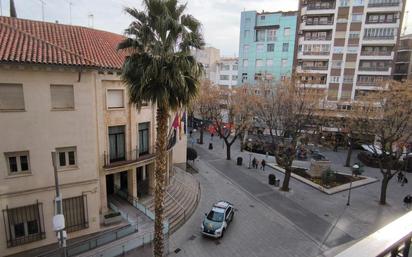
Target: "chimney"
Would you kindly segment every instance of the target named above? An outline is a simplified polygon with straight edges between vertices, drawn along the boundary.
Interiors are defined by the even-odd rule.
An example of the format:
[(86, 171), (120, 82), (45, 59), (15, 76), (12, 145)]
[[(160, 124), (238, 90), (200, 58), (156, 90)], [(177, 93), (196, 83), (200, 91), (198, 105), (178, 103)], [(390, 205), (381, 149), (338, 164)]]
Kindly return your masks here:
[(14, 0), (10, 0), (10, 17), (18, 18), (17, 17), (16, 9), (15, 7)]

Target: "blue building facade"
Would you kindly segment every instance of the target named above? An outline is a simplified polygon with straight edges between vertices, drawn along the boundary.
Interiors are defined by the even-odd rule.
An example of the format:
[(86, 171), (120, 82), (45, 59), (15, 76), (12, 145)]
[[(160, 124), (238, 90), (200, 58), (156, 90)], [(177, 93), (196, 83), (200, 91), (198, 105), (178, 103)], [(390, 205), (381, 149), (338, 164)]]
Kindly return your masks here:
[(291, 76), (294, 60), (297, 18), (297, 12), (265, 12), (259, 13), (255, 11), (246, 11), (241, 13), (240, 39), (239, 50), (239, 60), (238, 85), (247, 84), (253, 85), (261, 81), (270, 81), (275, 82)]

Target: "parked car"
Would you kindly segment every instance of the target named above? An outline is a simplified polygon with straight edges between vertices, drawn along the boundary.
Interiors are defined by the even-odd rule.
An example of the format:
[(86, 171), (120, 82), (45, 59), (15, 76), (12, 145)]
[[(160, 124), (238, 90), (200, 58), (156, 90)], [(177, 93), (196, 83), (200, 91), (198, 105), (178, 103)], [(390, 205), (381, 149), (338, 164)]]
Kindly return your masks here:
[(205, 213), (204, 221), (202, 221), (201, 228), (202, 234), (209, 237), (218, 238), (222, 238), (229, 224), (233, 221), (234, 215), (233, 205), (226, 201), (220, 201), (215, 203), (209, 213)]

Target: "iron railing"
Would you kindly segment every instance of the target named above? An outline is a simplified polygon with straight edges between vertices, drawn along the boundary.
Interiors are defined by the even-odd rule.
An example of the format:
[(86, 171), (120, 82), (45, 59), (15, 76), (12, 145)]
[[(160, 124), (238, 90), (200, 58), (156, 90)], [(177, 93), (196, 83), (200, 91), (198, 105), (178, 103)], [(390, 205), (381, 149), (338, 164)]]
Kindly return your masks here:
[[(7, 205), (3, 212), (3, 217), (5, 228), (5, 232), (7, 243), (7, 247), (14, 247), (20, 245), (25, 244), (36, 241), (46, 238), (45, 230), (42, 203), (37, 202), (32, 205), (25, 206), (9, 209)], [(18, 225), (22, 226), (22, 230), (19, 231), (24, 235), (16, 235), (16, 228)]]
[(361, 51), (361, 56), (391, 56), (392, 54), (392, 52), (390, 51)]
[(320, 55), (325, 55), (325, 56), (330, 54), (330, 51), (303, 51), (303, 55), (317, 55), (322, 56)]
[(334, 21), (333, 20), (321, 21), (316, 21), (316, 22), (314, 21), (306, 20), (306, 25), (333, 25)]
[(366, 40), (391, 40), (395, 39), (395, 36), (394, 35), (386, 36), (369, 36), (365, 35), (363, 39)]
[(65, 217), (65, 224), (66, 222), (65, 228), (67, 232), (72, 232), (88, 228), (89, 227), (88, 216), (88, 212), (87, 195), (83, 194), (81, 196), (63, 199), (63, 209)]
[(111, 158), (109, 153), (105, 151), (104, 154), (104, 166), (107, 167), (115, 166), (120, 165), (143, 161), (154, 157), (155, 153), (155, 145), (153, 145), (143, 150), (137, 147), (134, 149), (130, 151), (126, 151), (123, 156), (118, 156), (115, 158)]
[(368, 7), (390, 7), (399, 6), (400, 2), (398, 1), (392, 1), (382, 0), (384, 1), (380, 0), (382, 1), (373, 1), (369, 2)]
[(364, 67), (360, 66), (359, 69), (361, 71), (389, 71), (390, 67), (389, 66), (387, 67)]
[(327, 70), (328, 68), (328, 66), (302, 66), (302, 69), (305, 70)]
[(322, 5), (308, 4), (307, 6), (307, 10), (320, 10), (335, 9), (336, 6), (335, 5), (332, 1), (331, 3), (326, 5)]

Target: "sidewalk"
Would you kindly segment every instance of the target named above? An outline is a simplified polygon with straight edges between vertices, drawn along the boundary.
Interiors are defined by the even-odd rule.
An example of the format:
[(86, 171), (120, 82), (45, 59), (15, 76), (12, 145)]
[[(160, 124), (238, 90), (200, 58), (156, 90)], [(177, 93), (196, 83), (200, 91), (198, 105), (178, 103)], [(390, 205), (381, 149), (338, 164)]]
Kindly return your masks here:
[[(358, 188), (352, 190), (350, 207), (346, 207), (347, 197), (347, 191), (331, 195), (327, 195), (313, 188), (294, 179), (291, 179), (290, 184), (291, 191), (287, 193), (279, 191), (277, 188), (273, 188), (274, 191), (292, 201), (303, 208), (315, 214), (322, 219), (332, 224), (336, 223), (336, 227), (347, 233), (353, 238), (358, 239), (370, 234), (407, 212), (402, 201), (404, 196), (412, 191), (408, 184), (402, 187), (397, 182), (396, 177), (389, 182), (387, 194), (387, 205), (383, 206), (379, 205), (379, 199), (381, 182), (379, 182)], [(208, 146), (210, 141), (210, 136), (205, 132), (205, 145), (196, 145), (195, 148), (202, 149), (208, 153), (206, 159), (211, 163), (224, 160), (226, 159), (226, 149), (222, 147), (222, 140), (215, 137), (213, 142), (214, 150), (208, 150)], [(232, 146), (232, 160), (228, 162), (235, 166), (237, 157), (243, 157), (243, 167), (247, 168), (249, 164), (249, 160), (255, 157), (259, 160), (266, 159), (267, 162), (275, 162), (275, 158), (270, 156), (266, 157), (265, 155), (239, 151), (239, 143), (235, 142)], [(340, 150), (338, 153), (323, 149), (321, 152), (332, 161), (334, 169), (351, 174), (350, 168), (344, 167), (343, 165), (346, 158), (346, 151)], [(268, 174), (273, 173), (282, 182), (284, 177), (282, 173), (269, 169), (263, 170), (248, 169), (247, 174), (263, 183), (267, 183)], [(365, 167), (365, 176), (381, 179), (381, 175), (379, 170), (373, 168)], [(352, 163), (356, 162), (357, 150), (353, 154)], [(407, 179), (412, 181), (412, 174), (404, 174), (409, 178)], [(194, 138), (198, 138), (198, 134), (194, 134)]]

